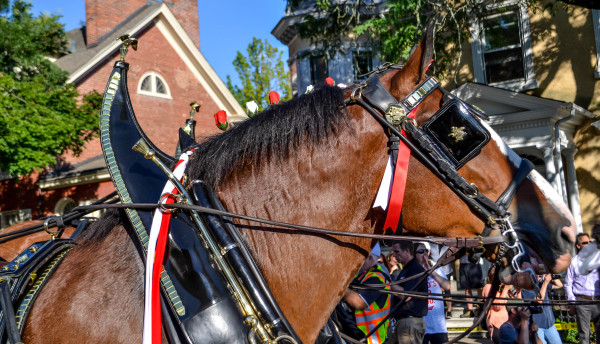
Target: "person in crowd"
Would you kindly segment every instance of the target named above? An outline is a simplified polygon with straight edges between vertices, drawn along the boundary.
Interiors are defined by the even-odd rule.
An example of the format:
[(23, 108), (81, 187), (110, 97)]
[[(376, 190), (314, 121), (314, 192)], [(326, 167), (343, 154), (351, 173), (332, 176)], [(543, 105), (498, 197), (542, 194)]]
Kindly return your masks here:
[[(428, 310), (427, 314), (424, 318), (425, 326), (425, 332), (423, 344), (435, 344), (448, 342), (448, 336), (446, 324), (446, 320), (444, 310), (444, 302), (441, 300), (428, 299)], [(450, 282), (447, 278), (441, 267), (431, 273), (428, 277), (428, 294), (440, 294), (434, 297), (439, 298), (443, 290), (450, 290)], [(432, 265), (429, 258), (429, 251), (423, 243), (419, 243), (416, 248), (415, 257), (418, 263), (426, 270), (431, 269)]]
[(532, 314), (532, 319), (538, 325), (537, 335), (543, 344), (561, 344), (562, 342), (560, 335), (555, 325), (555, 318), (552, 305), (549, 304), (551, 287), (552, 275), (550, 274), (545, 274), (538, 277), (541, 284), (540, 291), (541, 296), (537, 296), (535, 291), (526, 290), (522, 290), (522, 295), (524, 299), (533, 299), (538, 300), (541, 305), (541, 313), (536, 313)]
[[(380, 325), (372, 335), (367, 338), (367, 344), (380, 344), (384, 342), (386, 338), (389, 320), (385, 320), (390, 310), (390, 304), (389, 295), (372, 290), (357, 290), (347, 289), (343, 297), (345, 302), (355, 309), (354, 316), (357, 328), (362, 332), (364, 337), (377, 327), (381, 321), (386, 321)], [(376, 244), (363, 264), (353, 281), (354, 284), (364, 285), (389, 283), (390, 279), (389, 275), (384, 267), (378, 263), (381, 253), (380, 244)], [(389, 291), (389, 286), (384, 288)]]
[(400, 273), (401, 269), (396, 259), (393, 254), (393, 251), (390, 251), (386, 257), (389, 264), (389, 270), (391, 278), (394, 280), (396, 279), (398, 274)]
[[(500, 343), (499, 334), (499, 329), (508, 319), (508, 312), (506, 308), (502, 303), (506, 303), (505, 297), (506, 299), (513, 286), (501, 284), (497, 293), (496, 294), (500, 299), (494, 301), (495, 304), (491, 306), (486, 317), (486, 322), (489, 338), (496, 344)], [(488, 283), (483, 287), (482, 294), (485, 297), (490, 296), (490, 292), (495, 271), (495, 267), (493, 266), (489, 269), (486, 281)]]
[[(448, 247), (440, 244), (432, 244), (430, 252), (430, 258), (434, 264), (440, 259), (441, 259), (448, 249)], [(447, 264), (440, 267), (446, 276), (450, 277), (453, 271), (452, 264)], [(451, 318), (452, 304), (450, 300), (445, 301), (446, 311), (446, 319)], [(443, 290), (443, 293), (449, 296), (450, 292), (450, 288)]]
[[(572, 260), (570, 265), (566, 273), (564, 286), (566, 296), (569, 301), (593, 301), (600, 300), (600, 276), (598, 268), (586, 275), (580, 273), (579, 268), (579, 255), (576, 255)], [(582, 304), (575, 306), (569, 306), (569, 313), (576, 315), (579, 337), (580, 344), (588, 344), (590, 341), (590, 321), (594, 322), (596, 334), (596, 338), (600, 338), (600, 304)], [(590, 243), (590, 236), (584, 233), (577, 234), (576, 245), (577, 253)]]
[[(402, 297), (392, 296), (391, 301), (392, 314), (391, 312), (392, 324), (388, 333), (388, 342), (385, 344), (422, 344), (425, 331), (425, 324), (423, 318), (427, 313), (427, 299), (422, 298)], [(425, 270), (417, 261), (414, 256), (414, 246), (412, 242), (408, 241), (398, 241), (393, 243), (392, 248), (393, 253), (398, 262), (404, 266), (395, 281), (400, 281), (423, 273)], [(414, 291), (423, 293), (427, 293), (427, 285), (426, 278), (418, 277), (396, 286), (392, 286), (392, 291)]]
[(537, 325), (532, 320), (530, 324), (531, 313), (527, 307), (518, 307), (507, 305), (509, 317), (507, 321), (501, 325), (499, 332), (500, 344), (537, 344), (537, 336), (533, 333), (533, 336), (530, 336), (530, 332), (536, 332), (537, 330)]
[[(481, 295), (483, 284), (482, 268), (480, 262), (472, 263), (469, 261), (469, 257), (466, 255), (461, 257), (459, 266), (460, 282), (461, 289), (465, 289), (465, 295), (469, 296), (473, 296), (473, 290), (476, 290), (478, 296)], [(463, 318), (469, 318), (475, 316), (474, 308), (472, 303), (467, 303), (467, 307), (464, 312), (460, 317)], [(467, 298), (466, 301), (472, 301), (472, 298)]]

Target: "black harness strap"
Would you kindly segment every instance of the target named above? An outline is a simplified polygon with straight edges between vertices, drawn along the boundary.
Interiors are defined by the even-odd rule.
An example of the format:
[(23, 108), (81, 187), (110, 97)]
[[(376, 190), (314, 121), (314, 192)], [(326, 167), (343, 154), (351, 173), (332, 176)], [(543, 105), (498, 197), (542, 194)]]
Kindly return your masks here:
[(20, 333), (17, 325), (15, 319), (15, 315), (11, 297), (10, 289), (7, 278), (0, 281), (0, 302), (2, 314), (6, 320), (5, 323), (7, 335), (9, 342), (13, 344), (22, 343)]

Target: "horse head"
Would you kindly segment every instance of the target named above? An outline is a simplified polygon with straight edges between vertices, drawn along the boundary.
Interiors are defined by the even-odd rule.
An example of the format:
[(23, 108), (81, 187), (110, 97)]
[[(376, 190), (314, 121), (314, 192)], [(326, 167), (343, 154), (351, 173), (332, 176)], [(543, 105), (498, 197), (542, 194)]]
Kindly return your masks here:
[[(531, 170), (516, 188), (513, 199), (503, 200), (509, 203), (510, 220), (520, 240), (528, 246), (530, 254), (541, 258), (550, 271), (556, 273), (564, 271), (570, 264), (570, 254), (575, 237), (575, 223), (568, 208), (547, 181), (534, 170)], [(482, 234), (489, 224), (464, 203), (455, 193), (416, 158), (410, 157), (403, 212), (403, 225), (409, 232), (424, 235), (455, 237), (470, 237)], [(518, 173), (523, 160), (507, 145), (493, 129), (479, 118), (474, 117), (489, 133), (491, 138), (479, 152), (458, 169), (458, 173), (478, 189), (479, 193), (494, 201), (501, 197)], [(419, 84), (426, 79), (425, 71), (432, 58), (431, 26), (423, 40), (411, 55), (402, 69), (386, 73), (380, 78), (396, 99), (403, 99)], [(447, 99), (442, 91), (437, 89), (423, 101), (416, 111), (415, 118), (417, 127), (421, 127), (437, 113)], [(519, 283), (517, 279), (504, 275), (504, 281), (508, 283)], [(496, 252), (492, 250), (486, 257), (493, 260)], [(499, 230), (492, 230), (490, 235), (501, 235)]]

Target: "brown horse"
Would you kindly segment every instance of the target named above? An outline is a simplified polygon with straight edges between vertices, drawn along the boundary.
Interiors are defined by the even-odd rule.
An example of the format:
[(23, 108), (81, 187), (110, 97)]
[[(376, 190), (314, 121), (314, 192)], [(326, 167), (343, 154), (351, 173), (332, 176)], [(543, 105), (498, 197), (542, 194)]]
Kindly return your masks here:
[[(388, 160), (387, 136), (379, 123), (360, 106), (352, 106), (338, 110), (333, 117), (322, 118), (321, 102), (336, 101), (328, 98), (350, 96), (351, 89), (341, 96), (332, 89), (325, 89), (278, 106), (200, 145), (188, 168), (189, 177), (202, 179), (214, 187), (226, 208), (232, 212), (291, 223), (362, 233), (382, 233), (384, 213), (371, 208)], [(80, 237), (80, 245), (70, 252), (36, 301), (24, 331), (23, 340), (27, 343), (128, 343), (141, 342), (142, 332), (144, 267), (127, 232), (131, 229), (126, 217), (111, 211)], [(282, 310), (303, 342), (312, 343), (374, 243), (371, 239), (313, 235), (264, 226), (261, 230), (250, 230), (250, 226), (259, 227), (256, 223), (236, 221), (247, 244)], [(519, 187), (510, 209), (523, 241), (536, 244), (537, 252), (552, 271), (563, 271), (568, 265), (575, 231), (572, 216), (546, 182), (533, 172)], [(404, 227), (412, 234), (455, 237), (472, 237), (482, 232), (484, 224), (450, 189), (416, 159), (410, 158), (403, 214)], [(497, 198), (512, 180), (519, 158), (496, 137), (460, 170), (460, 174), (491, 199)], [(432, 54), (430, 45), (421, 43), (402, 69), (391, 69), (381, 76), (382, 83), (398, 99), (402, 99), (424, 79), (424, 72)], [(416, 113), (416, 124), (422, 125), (441, 107), (442, 93), (438, 89), (423, 101)], [(297, 104), (303, 102), (310, 111), (298, 111)]]
[[(15, 258), (32, 244), (39, 241), (45, 241), (50, 239), (50, 235), (42, 230), (41, 231), (14, 239), (0, 244), (0, 257), (9, 262)], [(45, 221), (37, 220), (31, 220), (12, 225), (0, 231), (0, 235), (12, 233), (19, 230), (43, 224)], [(68, 237), (75, 231), (75, 227), (66, 227), (63, 233), (63, 237)], [(0, 266), (3, 266), (2, 262), (0, 262)]]

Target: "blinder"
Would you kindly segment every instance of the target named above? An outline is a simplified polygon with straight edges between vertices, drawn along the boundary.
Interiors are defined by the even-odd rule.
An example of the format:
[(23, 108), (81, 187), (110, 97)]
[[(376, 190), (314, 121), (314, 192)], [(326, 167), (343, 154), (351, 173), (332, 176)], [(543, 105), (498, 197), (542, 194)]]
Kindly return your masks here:
[(490, 133), (472, 116), (463, 102), (457, 99), (453, 99), (446, 104), (422, 126), (423, 131), (427, 134), (441, 151), (449, 162), (453, 164), (457, 170), (479, 153), (483, 146), (484, 146), (490, 141)]

